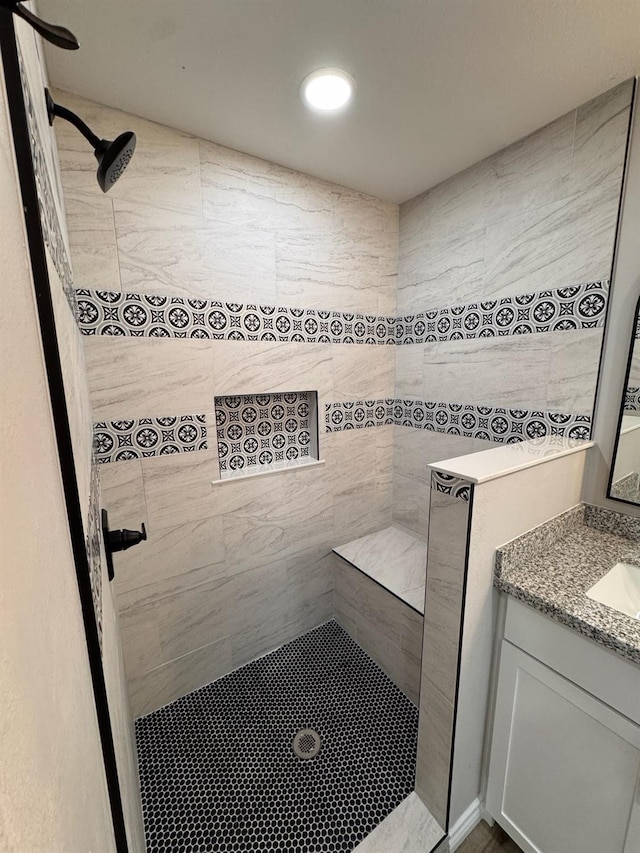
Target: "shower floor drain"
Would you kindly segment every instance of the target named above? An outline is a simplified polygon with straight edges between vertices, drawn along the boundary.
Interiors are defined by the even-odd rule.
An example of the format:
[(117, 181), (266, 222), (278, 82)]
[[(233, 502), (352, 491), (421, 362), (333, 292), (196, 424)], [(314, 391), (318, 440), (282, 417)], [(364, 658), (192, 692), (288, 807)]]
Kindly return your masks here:
[(319, 735), (314, 729), (301, 729), (294, 737), (292, 744), (293, 750), (296, 756), (301, 759), (310, 759), (314, 757), (319, 753), (321, 746), (321, 740)]

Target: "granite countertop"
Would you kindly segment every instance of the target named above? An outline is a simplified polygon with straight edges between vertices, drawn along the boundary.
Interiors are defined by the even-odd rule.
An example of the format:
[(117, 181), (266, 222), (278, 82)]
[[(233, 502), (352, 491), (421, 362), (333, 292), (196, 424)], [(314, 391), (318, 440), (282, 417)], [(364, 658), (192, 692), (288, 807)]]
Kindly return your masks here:
[(640, 563), (640, 519), (589, 505), (581, 504), (497, 549), (494, 584), (498, 589), (544, 613), (554, 619), (603, 645), (631, 661), (640, 664), (640, 621), (586, 597), (586, 592), (618, 562)]
[(427, 555), (427, 544), (394, 525), (334, 548), (334, 552), (420, 613), (424, 614), (424, 602)]

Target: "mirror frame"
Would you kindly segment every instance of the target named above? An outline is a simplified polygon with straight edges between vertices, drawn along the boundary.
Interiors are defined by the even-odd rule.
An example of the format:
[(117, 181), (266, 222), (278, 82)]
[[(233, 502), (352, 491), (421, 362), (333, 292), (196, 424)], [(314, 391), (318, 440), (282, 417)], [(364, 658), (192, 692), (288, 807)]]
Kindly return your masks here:
[(622, 396), (619, 409), (615, 441), (611, 461), (606, 496), (609, 500), (614, 500), (618, 502), (638, 507), (640, 504), (630, 500), (612, 495), (613, 480), (621, 433), (622, 423), (625, 412), (625, 403), (633, 359), (636, 341), (640, 341), (640, 338), (636, 337), (640, 320), (640, 296), (636, 303), (632, 333), (632, 337), (629, 348), (624, 380), (622, 388)]

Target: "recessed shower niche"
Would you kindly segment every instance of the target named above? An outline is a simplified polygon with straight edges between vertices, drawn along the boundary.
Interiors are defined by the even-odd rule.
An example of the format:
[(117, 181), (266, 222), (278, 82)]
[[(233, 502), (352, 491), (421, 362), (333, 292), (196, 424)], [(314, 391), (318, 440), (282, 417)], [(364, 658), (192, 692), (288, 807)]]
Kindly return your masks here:
[(214, 397), (220, 481), (276, 471), (317, 463), (319, 459), (318, 450), (318, 411), (317, 391), (294, 391), (288, 392), (224, 396)]

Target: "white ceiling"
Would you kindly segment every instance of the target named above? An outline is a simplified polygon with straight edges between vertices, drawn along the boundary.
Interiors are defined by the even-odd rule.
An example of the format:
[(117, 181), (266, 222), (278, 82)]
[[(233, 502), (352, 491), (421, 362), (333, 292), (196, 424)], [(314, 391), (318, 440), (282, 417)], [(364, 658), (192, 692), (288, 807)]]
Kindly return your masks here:
[[(405, 201), (640, 71), (640, 0), (186, 0), (39, 0), (39, 11), (45, 18), (70, 27), (82, 45), (77, 53), (47, 48), (48, 71), (55, 86), (254, 155), (392, 201)], [(297, 93), (302, 78), (320, 66), (341, 66), (357, 79), (357, 94), (350, 110), (338, 116), (320, 116), (304, 109)]]

